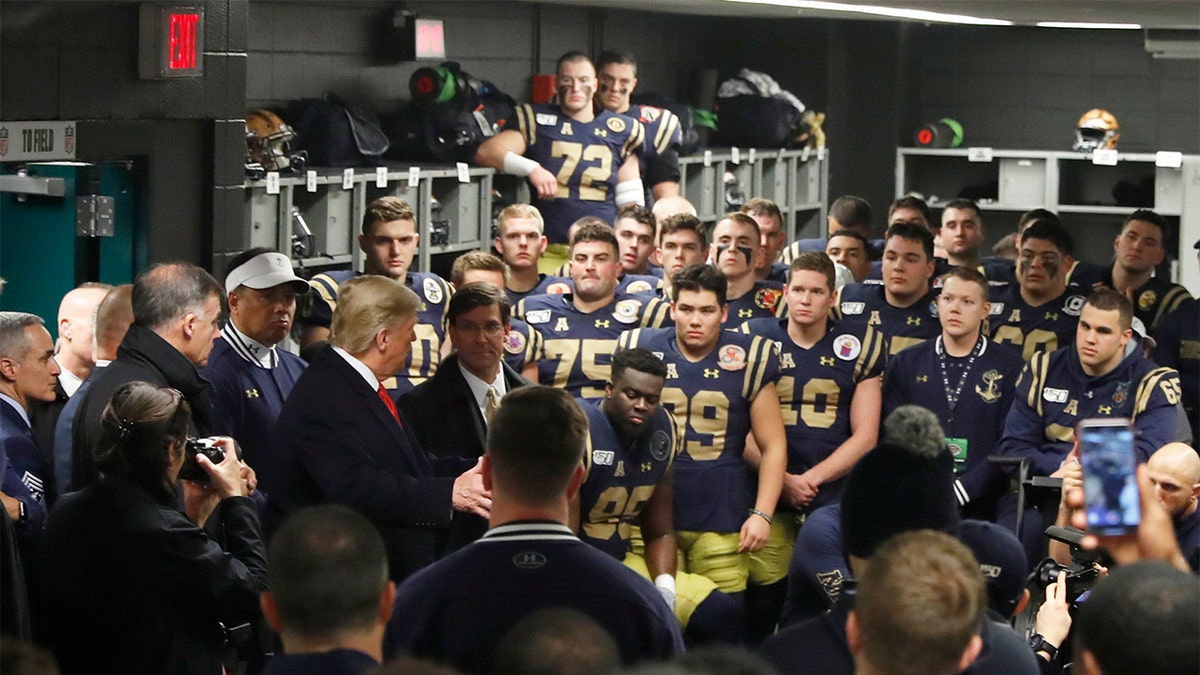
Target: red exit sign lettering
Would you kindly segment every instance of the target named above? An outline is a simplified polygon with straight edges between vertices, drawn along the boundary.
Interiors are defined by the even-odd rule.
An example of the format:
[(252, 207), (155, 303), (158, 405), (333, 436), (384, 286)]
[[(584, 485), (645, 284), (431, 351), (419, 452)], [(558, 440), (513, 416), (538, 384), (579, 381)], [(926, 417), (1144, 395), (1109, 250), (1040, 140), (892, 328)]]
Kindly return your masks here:
[(168, 68), (172, 70), (189, 69), (195, 68), (197, 64), (198, 29), (200, 24), (200, 13), (176, 13), (170, 15), (168, 19)]
[(202, 7), (188, 6), (173, 6), (154, 3), (144, 3), (140, 9), (139, 76), (144, 79), (157, 79), (187, 77), (199, 77), (203, 75), (203, 60), (204, 12)]

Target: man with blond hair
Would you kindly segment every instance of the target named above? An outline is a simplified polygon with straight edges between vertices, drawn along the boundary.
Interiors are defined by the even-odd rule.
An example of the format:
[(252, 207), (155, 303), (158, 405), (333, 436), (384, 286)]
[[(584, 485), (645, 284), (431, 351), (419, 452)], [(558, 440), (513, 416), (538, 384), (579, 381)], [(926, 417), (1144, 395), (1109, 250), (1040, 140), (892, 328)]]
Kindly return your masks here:
[(494, 247), (508, 268), (505, 289), (513, 307), (526, 296), (550, 293), (570, 292), (569, 279), (539, 272), (538, 265), (549, 244), (544, 232), (544, 221), (538, 209), (528, 204), (517, 203), (504, 208), (497, 217), (497, 235), (494, 241)]
[(433, 458), (422, 450), (409, 421), (399, 414), (383, 383), (401, 368), (411, 351), (421, 300), (399, 280), (366, 274), (341, 285), (339, 303), (333, 314), (328, 345), (319, 350), (283, 405), (276, 427), (277, 473), (263, 476), (264, 488), (272, 497), (268, 525), (304, 506), (322, 503), (342, 503), (362, 513), (380, 529), (387, 546), (392, 578), (398, 581), (437, 558), (442, 536), (457, 511), (487, 516), (491, 502), (474, 459), (454, 457)]

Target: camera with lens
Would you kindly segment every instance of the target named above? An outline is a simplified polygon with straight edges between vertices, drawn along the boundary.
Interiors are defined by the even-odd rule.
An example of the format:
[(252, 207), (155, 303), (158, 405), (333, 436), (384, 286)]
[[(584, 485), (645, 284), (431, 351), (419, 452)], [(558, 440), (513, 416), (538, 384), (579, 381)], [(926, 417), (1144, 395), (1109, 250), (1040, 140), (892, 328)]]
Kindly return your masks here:
[(1099, 575), (1099, 571), (1094, 564), (1073, 562), (1069, 565), (1063, 565), (1051, 558), (1046, 558), (1036, 567), (1034, 572), (1031, 576), (1040, 587), (1044, 588), (1056, 582), (1060, 572), (1066, 572), (1067, 603), (1073, 605), (1080, 596), (1094, 585)]
[(210, 481), (210, 477), (200, 465), (197, 460), (197, 455), (204, 454), (214, 465), (224, 461), (225, 453), (223, 449), (217, 445), (217, 438), (187, 438), (185, 445), (185, 458), (179, 474), (180, 479), (206, 484)]

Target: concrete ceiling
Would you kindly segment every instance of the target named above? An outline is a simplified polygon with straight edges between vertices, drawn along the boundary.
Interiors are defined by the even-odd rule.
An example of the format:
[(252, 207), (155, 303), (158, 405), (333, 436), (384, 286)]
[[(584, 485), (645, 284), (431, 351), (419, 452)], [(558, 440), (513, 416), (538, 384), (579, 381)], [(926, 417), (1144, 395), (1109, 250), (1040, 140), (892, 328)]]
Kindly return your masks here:
[[(1033, 25), (1042, 21), (1076, 21), (1139, 24), (1147, 28), (1200, 28), (1200, 3), (1195, 0), (839, 0), (840, 4), (893, 7), (1011, 21), (1018, 25)], [(768, 0), (776, 4), (755, 4), (722, 0), (605, 0), (600, 5), (607, 9), (623, 8), (634, 10), (667, 12), (681, 14), (778, 18), (827, 18), (881, 20), (901, 20), (851, 12), (804, 9), (785, 6), (788, 0)], [(598, 6), (595, 0), (523, 0), (551, 4)]]

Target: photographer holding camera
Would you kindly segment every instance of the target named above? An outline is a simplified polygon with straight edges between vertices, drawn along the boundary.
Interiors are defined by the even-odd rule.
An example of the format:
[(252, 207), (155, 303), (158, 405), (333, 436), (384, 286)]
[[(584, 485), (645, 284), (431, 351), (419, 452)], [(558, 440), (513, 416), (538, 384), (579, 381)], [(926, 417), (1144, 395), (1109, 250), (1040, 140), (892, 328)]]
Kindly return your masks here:
[[(51, 513), (46, 527), (44, 557), (48, 638), (64, 674), (134, 672), (219, 674), (230, 648), (225, 627), (245, 624), (258, 616), (258, 595), (266, 586), (266, 555), (252, 493), (255, 474), (238, 459), (233, 439), (219, 438), (204, 452), (186, 436), (191, 425), (191, 408), (179, 391), (142, 382), (130, 382), (117, 389), (102, 415), (102, 437), (93, 457), (103, 479), (83, 490), (63, 497)], [(224, 550), (200, 527), (210, 518), (217, 518)], [(187, 516), (178, 511), (180, 483)]]

